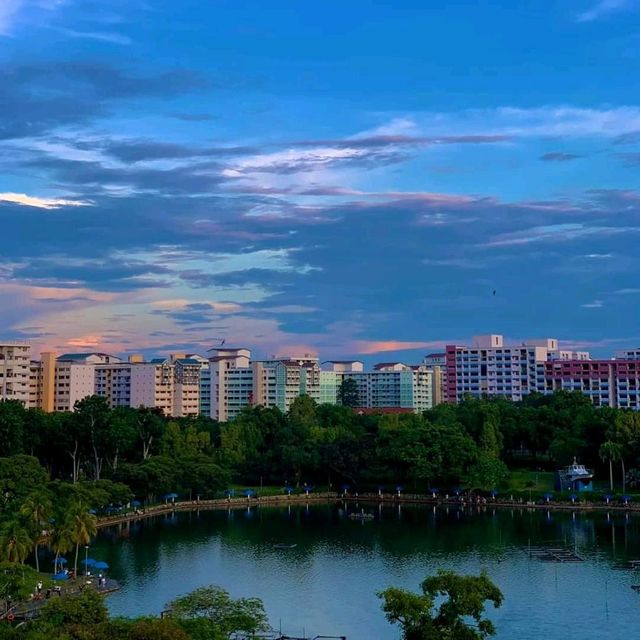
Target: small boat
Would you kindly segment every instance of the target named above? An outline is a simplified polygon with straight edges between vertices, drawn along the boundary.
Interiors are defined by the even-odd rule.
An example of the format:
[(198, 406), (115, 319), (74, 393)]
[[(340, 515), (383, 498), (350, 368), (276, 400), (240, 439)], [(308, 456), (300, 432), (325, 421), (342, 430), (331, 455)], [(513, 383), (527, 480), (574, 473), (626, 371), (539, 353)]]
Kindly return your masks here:
[(562, 491), (592, 491), (593, 472), (587, 469), (582, 464), (578, 464), (575, 457), (573, 463), (564, 469), (558, 470), (556, 477), (556, 489)]
[(297, 547), (297, 543), (274, 543), (272, 548), (279, 550), (285, 550), (292, 549)]
[(365, 513), (363, 509), (360, 513), (353, 513), (349, 514), (349, 518), (353, 520), (372, 520), (374, 519), (374, 515), (370, 513)]

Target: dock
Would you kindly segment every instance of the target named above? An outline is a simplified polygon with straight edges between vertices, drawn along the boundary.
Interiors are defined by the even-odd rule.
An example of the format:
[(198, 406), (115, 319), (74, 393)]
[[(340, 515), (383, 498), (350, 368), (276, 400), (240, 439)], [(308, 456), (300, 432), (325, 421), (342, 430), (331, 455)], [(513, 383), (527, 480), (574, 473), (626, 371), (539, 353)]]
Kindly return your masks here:
[(0, 620), (21, 621), (31, 620), (37, 617), (44, 606), (51, 600), (59, 598), (75, 597), (79, 595), (86, 589), (92, 589), (102, 596), (108, 595), (120, 589), (120, 584), (114, 579), (106, 578), (105, 586), (98, 586), (94, 581), (89, 578), (80, 577), (74, 581), (68, 582), (62, 587), (60, 591), (51, 590), (48, 598), (43, 594), (29, 601), (16, 603), (7, 611), (0, 615)]
[(577, 563), (584, 562), (584, 559), (573, 550), (567, 548), (535, 547), (527, 547), (525, 550), (529, 556), (542, 562), (559, 563)]

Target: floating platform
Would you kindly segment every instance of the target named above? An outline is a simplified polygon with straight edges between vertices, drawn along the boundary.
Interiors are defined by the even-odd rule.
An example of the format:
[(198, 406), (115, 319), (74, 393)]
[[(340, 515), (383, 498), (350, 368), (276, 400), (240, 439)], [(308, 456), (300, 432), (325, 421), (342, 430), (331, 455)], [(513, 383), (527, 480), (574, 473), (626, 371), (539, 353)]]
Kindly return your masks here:
[(584, 562), (584, 559), (573, 550), (565, 548), (533, 547), (527, 547), (525, 550), (529, 556), (542, 562), (561, 563), (575, 563)]
[(297, 547), (297, 543), (275, 543), (274, 545), (273, 543), (273, 548), (277, 550), (284, 550), (293, 549)]

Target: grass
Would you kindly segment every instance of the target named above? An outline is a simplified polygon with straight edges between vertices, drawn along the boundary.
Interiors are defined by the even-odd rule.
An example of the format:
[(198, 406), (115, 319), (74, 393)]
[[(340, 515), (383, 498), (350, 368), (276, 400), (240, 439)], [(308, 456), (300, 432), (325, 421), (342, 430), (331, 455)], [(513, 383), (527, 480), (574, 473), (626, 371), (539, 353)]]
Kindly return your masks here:
[(554, 489), (554, 472), (538, 471), (517, 470), (510, 473), (506, 489), (519, 492), (522, 491), (543, 492), (552, 492)]

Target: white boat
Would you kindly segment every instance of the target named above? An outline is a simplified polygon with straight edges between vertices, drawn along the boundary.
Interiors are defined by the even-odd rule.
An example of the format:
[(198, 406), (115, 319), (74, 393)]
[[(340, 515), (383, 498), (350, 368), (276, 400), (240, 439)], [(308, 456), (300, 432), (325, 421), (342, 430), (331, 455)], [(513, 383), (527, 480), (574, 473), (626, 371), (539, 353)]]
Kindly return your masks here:
[(562, 491), (588, 491), (592, 490), (593, 471), (588, 470), (583, 464), (578, 464), (575, 456), (573, 463), (567, 467), (557, 472), (557, 488)]

